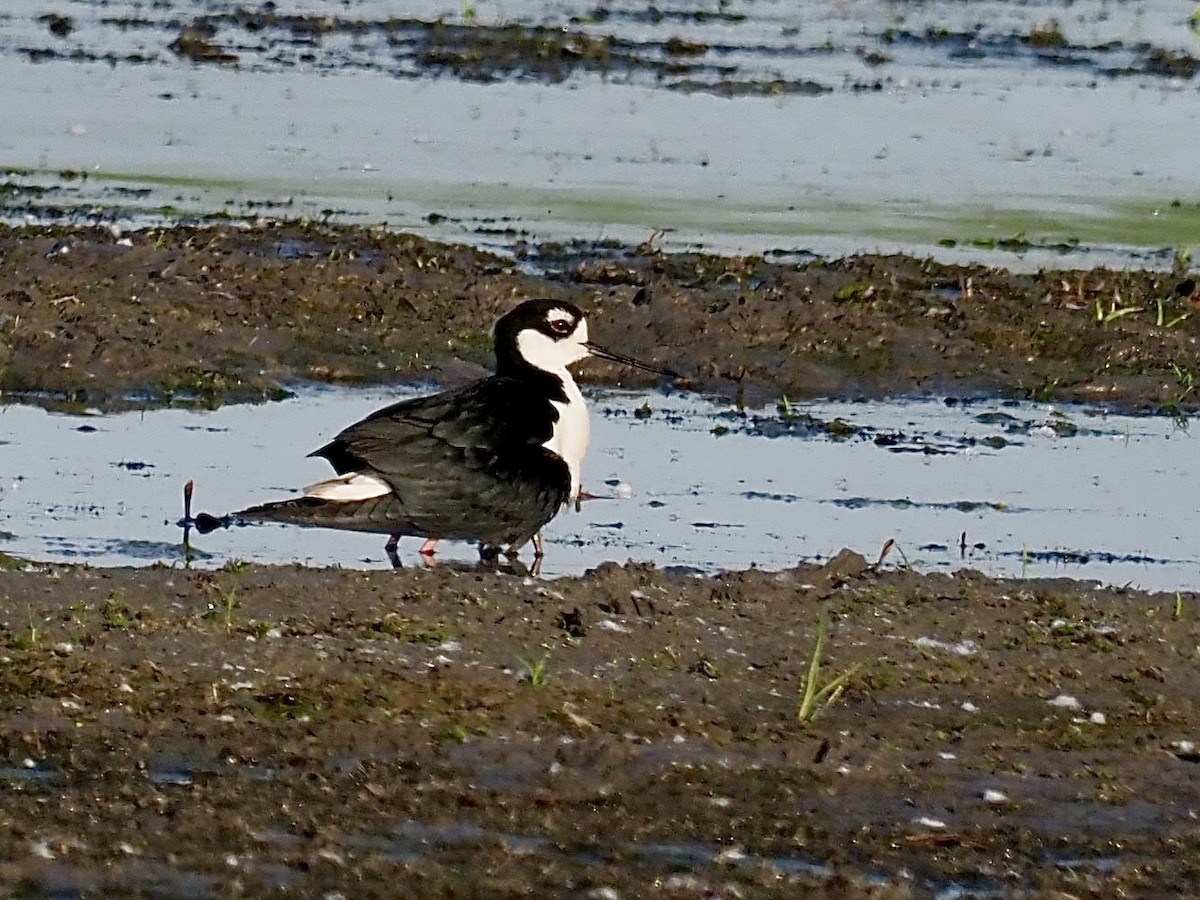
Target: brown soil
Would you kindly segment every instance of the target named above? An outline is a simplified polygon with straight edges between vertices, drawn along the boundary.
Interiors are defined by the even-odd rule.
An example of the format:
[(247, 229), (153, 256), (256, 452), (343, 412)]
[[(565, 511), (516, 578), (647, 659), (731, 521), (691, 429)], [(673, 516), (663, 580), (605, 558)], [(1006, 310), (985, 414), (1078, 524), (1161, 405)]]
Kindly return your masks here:
[[(1044, 897), (1189, 894), (1200, 876), (1195, 766), (1198, 616), (1195, 597), (1150, 596), (1070, 582), (997, 582), (969, 573), (939, 577), (873, 569), (846, 553), (823, 569), (736, 573), (705, 579), (646, 568), (607, 565), (582, 577), (544, 583), (510, 574), (445, 567), (384, 573), (231, 567), (221, 571), (49, 569), (0, 575), (4, 603), (0, 746), (5, 846), (0, 881), (15, 891), (137, 895), (262, 896), (275, 889), (311, 896), (694, 896), (927, 896), (950, 885)], [(862, 666), (812, 723), (798, 722), (799, 698), (821, 616), (832, 622), (817, 681)]]
[[(708, 577), (617, 565), (547, 583), (521, 574), (448, 567), (382, 573), (231, 565), (217, 572), (36, 567), (0, 575), (0, 888), (19, 896), (666, 896), (928, 897), (943, 891), (1041, 897), (1193, 895), (1199, 887), (1197, 650), (1200, 638), (1197, 598), (1097, 589), (1088, 583), (1011, 581), (875, 570), (848, 552), (821, 569)], [(683, 371), (685, 387), (788, 397), (939, 390), (1091, 398), (1126, 407), (1191, 408), (1196, 355), (1193, 286), (1161, 273), (1068, 272), (1026, 275), (889, 257), (789, 264), (621, 248), (523, 248), (522, 266), (472, 250), (374, 231), (290, 225), (113, 234), (94, 230), (0, 230), (0, 371), (4, 390), (93, 405), (269, 397), (292, 380), (379, 381), (459, 378), (488, 364), (487, 324), (522, 296), (566, 296), (588, 308), (597, 341)], [(820, 620), (831, 622), (817, 683), (856, 667), (838, 696), (820, 698), (815, 721), (797, 720)], [(588, 373), (607, 382), (629, 373), (595, 364)]]
[[(275, 396), (289, 381), (386, 382), (418, 378), (453, 379), (490, 365), (489, 325), (518, 298), (542, 295), (569, 298), (587, 309), (596, 339), (684, 373), (680, 386), (727, 393), (750, 392), (753, 398), (987, 391), (1025, 397), (1091, 400), (1122, 408), (1195, 409), (1193, 375), (1200, 367), (1196, 280), (1157, 272), (1067, 271), (1020, 275), (981, 266), (951, 266), (904, 257), (866, 257), (785, 265), (760, 258), (661, 253), (651, 243), (634, 248), (548, 246), (519, 248), (520, 264), (475, 250), (382, 231), (290, 224), (249, 229), (226, 227), (151, 230), (116, 236), (104, 229), (0, 229), (0, 390), (12, 393), (48, 392), (51, 399), (105, 406), (184, 399), (213, 403)], [(607, 382), (638, 377), (613, 366), (592, 365), (587, 377)]]

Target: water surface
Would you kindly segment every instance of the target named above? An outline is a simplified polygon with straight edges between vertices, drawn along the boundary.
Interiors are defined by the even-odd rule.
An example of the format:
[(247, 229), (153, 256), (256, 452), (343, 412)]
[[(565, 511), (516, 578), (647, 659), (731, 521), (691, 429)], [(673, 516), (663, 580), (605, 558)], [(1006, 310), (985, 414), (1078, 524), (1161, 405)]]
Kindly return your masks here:
[[(578, 573), (605, 560), (635, 560), (708, 572), (757, 566), (776, 569), (828, 557), (849, 546), (874, 562), (889, 539), (896, 543), (884, 562), (946, 572), (966, 567), (1006, 576), (1066, 575), (1160, 589), (1200, 588), (1200, 513), (1184, 498), (1200, 474), (1191, 434), (1169, 418), (1108, 415), (1094, 409), (993, 401), (826, 402), (740, 412), (728, 405), (681, 394), (593, 392), (593, 441), (584, 472), (584, 487), (601, 498), (562, 514), (547, 527), (545, 575)], [(304, 388), (286, 402), (203, 411), (172, 409), (104, 415), (53, 414), (31, 406), (0, 406), (0, 551), (33, 559), (111, 565), (184, 564), (181, 540), (182, 486), (190, 478), (196, 483), (196, 508), (218, 513), (284, 496), (329, 474), (326, 462), (304, 457), (358, 417), (413, 391)], [(191, 565), (215, 567), (233, 560), (387, 568), (382, 536), (280, 526), (253, 526), (193, 538)], [(442, 558), (471, 560), (475, 550), (466, 544), (446, 542)], [(405, 565), (420, 565), (416, 538), (400, 544)]]
[[(661, 228), (666, 249), (697, 246), (718, 252), (808, 251), (826, 255), (898, 250), (955, 260), (984, 259), (1015, 266), (1169, 265), (1176, 247), (1194, 245), (1200, 224), (1200, 167), (1194, 165), (1200, 110), (1194, 55), (1200, 52), (1187, 3), (1084, 1), (1072, 4), (988, 2), (785, 4), (733, 0), (713, 8), (674, 4), (564, 2), (518, 5), (406, 3), (405, 17), (493, 29), (542, 26), (609, 38), (634, 64), (536, 73), (503, 67), (481, 73), (429, 63), (429, 28), (383, 22), (397, 10), (379, 1), (287, 4), (287, 13), (329, 17), (327, 30), (245, 23), (238, 4), (77, 0), (60, 5), (74, 27), (65, 37), (50, 32), (41, 0), (14, 0), (0, 15), (0, 117), (21, 127), (0, 130), (0, 166), (13, 168), (0, 217), (8, 221), (75, 219), (144, 223), (200, 216), (303, 216), (388, 225), (505, 249), (518, 239), (609, 238), (635, 244)], [(216, 44), (236, 59), (228, 64), (195, 63), (169, 47), (198, 14), (210, 17)]]

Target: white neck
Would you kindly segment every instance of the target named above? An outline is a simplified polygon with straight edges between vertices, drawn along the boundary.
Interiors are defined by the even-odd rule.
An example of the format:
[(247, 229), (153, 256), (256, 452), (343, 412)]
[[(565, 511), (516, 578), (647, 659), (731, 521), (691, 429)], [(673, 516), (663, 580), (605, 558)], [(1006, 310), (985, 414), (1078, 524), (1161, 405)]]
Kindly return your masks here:
[(590, 436), (590, 425), (588, 412), (583, 396), (569, 372), (565, 368), (557, 374), (562, 380), (566, 401), (551, 401), (560, 416), (554, 425), (552, 437), (542, 445), (565, 461), (570, 473), (571, 485), (568, 503), (573, 505), (581, 490), (581, 471)]

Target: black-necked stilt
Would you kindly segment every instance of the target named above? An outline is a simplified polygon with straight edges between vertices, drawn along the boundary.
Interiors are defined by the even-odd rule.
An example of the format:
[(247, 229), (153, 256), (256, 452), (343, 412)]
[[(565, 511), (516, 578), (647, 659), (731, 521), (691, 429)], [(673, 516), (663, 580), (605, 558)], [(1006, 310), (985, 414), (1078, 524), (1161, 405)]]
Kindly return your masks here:
[(302, 497), (247, 508), (220, 519), (203, 513), (194, 522), (201, 533), (236, 522), (267, 521), (390, 534), (387, 550), (394, 564), (396, 543), (401, 536), (424, 536), (423, 554), (430, 555), (438, 539), (478, 540), (482, 554), (495, 554), (503, 547), (511, 557), (533, 539), (537, 557), (543, 555), (539, 531), (567, 504), (580, 498), (581, 468), (589, 438), (589, 420), (585, 402), (567, 366), (592, 355), (667, 376), (674, 374), (592, 344), (583, 311), (562, 300), (537, 299), (524, 302), (499, 320), (494, 329), (496, 374), (454, 390), (393, 404), (348, 427), (312, 455), (328, 459), (338, 476), (305, 488)]

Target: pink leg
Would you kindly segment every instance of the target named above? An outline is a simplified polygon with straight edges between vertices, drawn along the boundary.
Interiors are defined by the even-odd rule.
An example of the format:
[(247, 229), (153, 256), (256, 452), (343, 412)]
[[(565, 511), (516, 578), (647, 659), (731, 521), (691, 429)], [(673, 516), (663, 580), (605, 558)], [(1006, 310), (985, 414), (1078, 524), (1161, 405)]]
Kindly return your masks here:
[(423, 556), (430, 557), (435, 555), (435, 548), (439, 539), (435, 538), (428, 538), (421, 547), (418, 552)]

